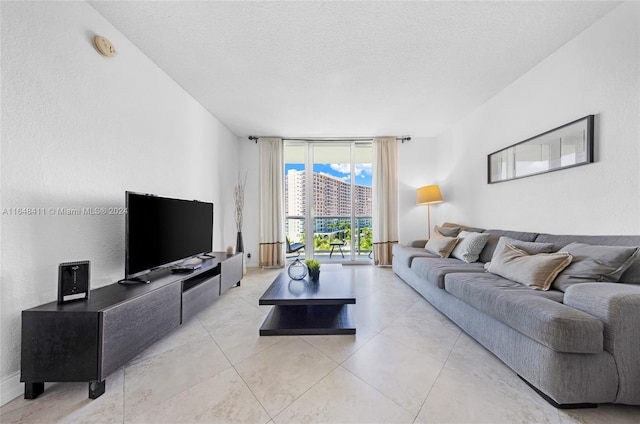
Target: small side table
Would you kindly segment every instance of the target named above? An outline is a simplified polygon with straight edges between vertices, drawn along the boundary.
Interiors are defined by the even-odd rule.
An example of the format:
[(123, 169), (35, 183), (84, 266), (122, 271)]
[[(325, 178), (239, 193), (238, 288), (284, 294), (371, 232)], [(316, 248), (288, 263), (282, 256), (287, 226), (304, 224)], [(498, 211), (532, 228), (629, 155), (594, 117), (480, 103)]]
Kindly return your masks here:
[(343, 259), (344, 257), (344, 251), (343, 253), (342, 248), (345, 244), (345, 242), (343, 241), (333, 241), (335, 242), (330, 242), (331, 249), (329, 258), (330, 256), (330, 259), (335, 248), (336, 247), (338, 247), (340, 252), (342, 256)]

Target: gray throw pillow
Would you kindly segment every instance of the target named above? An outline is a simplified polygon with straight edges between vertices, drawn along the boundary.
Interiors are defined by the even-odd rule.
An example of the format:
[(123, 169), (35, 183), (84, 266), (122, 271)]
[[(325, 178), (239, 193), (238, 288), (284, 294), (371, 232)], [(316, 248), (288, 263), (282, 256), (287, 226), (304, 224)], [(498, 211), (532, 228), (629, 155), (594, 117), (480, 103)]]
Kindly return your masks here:
[(551, 253), (542, 253), (534, 255), (529, 255), (524, 251), (506, 243), (503, 249), (494, 256), (489, 264), (488, 271), (524, 285), (536, 290), (548, 290), (556, 276), (570, 264), (572, 259), (571, 255), (565, 252)]
[(498, 254), (504, 247), (506, 243), (508, 243), (517, 248), (522, 250), (531, 255), (542, 253), (552, 253), (554, 249), (553, 243), (542, 243), (530, 242), (519, 240), (504, 236), (501, 236), (498, 241), (498, 242), (494, 251), (494, 256)]
[(480, 252), (481, 252), (488, 240), (490, 235), (489, 233), (479, 233), (475, 232), (461, 231), (458, 236), (460, 240), (450, 255), (454, 257), (468, 263), (476, 262), (478, 260)]
[(434, 232), (446, 237), (457, 237), (461, 230), (461, 228), (459, 227), (441, 227), (436, 225), (434, 228)]
[(480, 233), (485, 231), (484, 229), (475, 227), (471, 227), (460, 224), (454, 223), (446, 222), (442, 224), (442, 227), (451, 228), (459, 228), (464, 231), (473, 232), (478, 232)]
[(573, 260), (570, 266), (560, 273), (553, 283), (553, 287), (564, 292), (570, 286), (574, 284), (588, 282), (618, 282), (621, 276), (632, 264), (640, 247), (612, 246), (591, 245), (582, 243), (572, 243), (560, 249), (560, 252), (566, 252), (573, 256)]
[(442, 258), (448, 258), (451, 253), (459, 240), (458, 238), (448, 237), (441, 236), (436, 234), (428, 240), (424, 249), (439, 256)]

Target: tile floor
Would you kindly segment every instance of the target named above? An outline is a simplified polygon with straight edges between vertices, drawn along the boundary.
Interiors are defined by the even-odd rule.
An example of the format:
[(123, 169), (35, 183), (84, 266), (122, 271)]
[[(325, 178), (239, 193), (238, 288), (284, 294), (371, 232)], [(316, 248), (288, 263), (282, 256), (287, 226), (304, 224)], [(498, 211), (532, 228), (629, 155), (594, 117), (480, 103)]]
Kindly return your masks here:
[(356, 336), (258, 337), (258, 330), (270, 306), (258, 306), (258, 299), (277, 274), (277, 270), (250, 269), (241, 286), (230, 290), (210, 307), (141, 354), (107, 379), (106, 393), (97, 400), (87, 399), (87, 383), (50, 383), (38, 399), (30, 401), (18, 398), (0, 408), (0, 423), (213, 423), (476, 423), (640, 423), (640, 407), (605, 405), (589, 410), (560, 411), (550, 406), (531, 390), (507, 367), (433, 308), (389, 269), (369, 266), (344, 267), (357, 276), (357, 303), (354, 308), (357, 330)]

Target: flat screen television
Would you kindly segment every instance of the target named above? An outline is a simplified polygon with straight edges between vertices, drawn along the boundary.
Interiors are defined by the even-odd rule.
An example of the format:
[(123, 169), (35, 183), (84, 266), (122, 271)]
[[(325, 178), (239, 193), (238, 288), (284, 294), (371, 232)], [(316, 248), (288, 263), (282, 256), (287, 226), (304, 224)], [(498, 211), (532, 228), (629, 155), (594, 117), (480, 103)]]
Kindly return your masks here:
[(140, 277), (154, 269), (169, 266), (190, 258), (211, 252), (212, 246), (214, 203), (163, 197), (126, 191), (126, 206), (125, 279), (146, 279)]

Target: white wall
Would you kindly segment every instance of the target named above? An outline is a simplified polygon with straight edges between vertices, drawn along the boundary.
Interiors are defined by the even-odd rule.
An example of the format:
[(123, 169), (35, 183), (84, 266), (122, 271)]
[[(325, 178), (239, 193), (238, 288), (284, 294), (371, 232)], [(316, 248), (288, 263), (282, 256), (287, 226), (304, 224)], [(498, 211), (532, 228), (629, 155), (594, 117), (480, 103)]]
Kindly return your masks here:
[[(438, 175), (446, 202), (433, 209), (436, 222), (454, 221), (482, 227), (574, 234), (640, 234), (639, 107), (640, 95), (639, 25), (640, 3), (628, 2), (618, 7), (539, 64), (441, 136), (438, 141)], [(492, 185), (486, 184), (487, 154), (589, 114), (596, 114), (596, 162), (588, 165)]]
[[(2, 22), (1, 208), (60, 208), (124, 206), (124, 191), (131, 190), (175, 197), (215, 202), (214, 248), (221, 249), (235, 242), (235, 226), (233, 222), (233, 188), (237, 159), (237, 137), (183, 90), (92, 8), (84, 2), (1, 2)], [(57, 264), (68, 261), (91, 260), (92, 288), (110, 284), (124, 276), (124, 216), (57, 216), (48, 212), (44, 216), (17, 216), (4, 214), (1, 218), (1, 313), (0, 360), (3, 403), (20, 394), (19, 376), (20, 358), (20, 311), (57, 298)], [(106, 36), (114, 43), (119, 55), (112, 59), (102, 58), (90, 42), (94, 34)]]
[[(417, 239), (427, 239), (428, 230), (427, 225), (428, 219), (426, 206), (416, 206), (416, 189), (422, 186), (443, 183), (437, 179), (438, 162), (437, 139), (429, 138), (413, 137), (411, 141), (403, 143), (398, 145), (399, 153), (399, 223), (398, 227), (399, 243), (405, 245)], [(440, 224), (435, 219), (435, 213), (442, 204), (433, 204), (431, 208), (431, 225)], [(449, 195), (446, 191), (442, 190), (443, 199), (448, 200)]]

